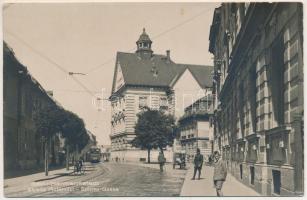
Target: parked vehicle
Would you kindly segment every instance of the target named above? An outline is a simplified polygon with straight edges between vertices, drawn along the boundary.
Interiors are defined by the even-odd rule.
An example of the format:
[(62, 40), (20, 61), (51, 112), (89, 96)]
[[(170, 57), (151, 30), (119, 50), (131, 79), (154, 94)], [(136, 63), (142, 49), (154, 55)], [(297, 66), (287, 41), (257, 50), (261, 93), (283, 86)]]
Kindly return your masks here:
[(179, 165), (180, 169), (185, 169), (186, 165), (185, 157), (185, 153), (174, 153), (174, 156), (173, 167), (175, 170), (176, 165)]

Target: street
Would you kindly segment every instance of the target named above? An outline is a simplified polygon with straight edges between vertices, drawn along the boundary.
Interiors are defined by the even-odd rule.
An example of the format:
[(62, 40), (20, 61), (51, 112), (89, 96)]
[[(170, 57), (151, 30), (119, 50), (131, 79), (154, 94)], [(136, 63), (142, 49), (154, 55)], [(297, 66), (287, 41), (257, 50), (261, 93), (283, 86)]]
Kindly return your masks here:
[(22, 187), (21, 185), (10, 186), (6, 187), (4, 191), (6, 197), (39, 197), (82, 196), (179, 196), (186, 171), (182, 170), (167, 170), (161, 173), (158, 169), (150, 167), (145, 167), (136, 165), (119, 163), (100, 163), (96, 164), (86, 163), (86, 171), (84, 175), (75, 175), (71, 173), (64, 175), (58, 174), (59, 176), (49, 178), (47, 177), (42, 177), (42, 178), (27, 184)]
[(302, 2), (224, 2), (120, 3), (112, 4), (104, 2), (64, 3), (53, 2), (43, 4), (33, 3), (3, 3), (3, 146), (3, 188), (5, 197), (159, 197), (281, 196), (304, 196), (304, 163), (304, 89), (304, 8)]

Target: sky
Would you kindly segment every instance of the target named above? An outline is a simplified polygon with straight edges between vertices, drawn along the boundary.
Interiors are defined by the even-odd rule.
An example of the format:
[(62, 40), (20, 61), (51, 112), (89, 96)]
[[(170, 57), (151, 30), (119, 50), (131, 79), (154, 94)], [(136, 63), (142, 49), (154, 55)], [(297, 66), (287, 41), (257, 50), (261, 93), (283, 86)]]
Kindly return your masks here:
[[(171, 58), (174, 62), (192, 64), (213, 65), (212, 56), (208, 51), (210, 26), (212, 22), (214, 8), (218, 7), (221, 3), (26, 3), (17, 3), (4, 6), (3, 15), (3, 38), (13, 50), (19, 61), (27, 67), (29, 71), (40, 83), (46, 90), (52, 90), (54, 97), (64, 108), (77, 114), (84, 120), (87, 129), (91, 131), (97, 138), (99, 144), (110, 144), (111, 117), (110, 104), (106, 99), (109, 97), (113, 79), (116, 51), (135, 52), (135, 44), (144, 27), (153, 42), (152, 47), (154, 53), (165, 54), (165, 50), (170, 50)], [(76, 74), (72, 76), (66, 72), (83, 73), (87, 75)], [(97, 100), (98, 97), (105, 100)]]

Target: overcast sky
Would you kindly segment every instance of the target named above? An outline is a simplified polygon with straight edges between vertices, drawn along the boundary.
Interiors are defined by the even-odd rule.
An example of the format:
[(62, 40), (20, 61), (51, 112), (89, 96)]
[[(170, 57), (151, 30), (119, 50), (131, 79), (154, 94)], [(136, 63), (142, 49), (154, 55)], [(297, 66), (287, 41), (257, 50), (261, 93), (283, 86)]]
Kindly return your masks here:
[[(136, 46), (136, 42), (144, 27), (153, 41), (153, 53), (165, 54), (166, 50), (170, 49), (172, 60), (179, 63), (212, 65), (212, 56), (208, 51), (210, 26), (212, 21), (214, 8), (219, 6), (219, 3), (106, 3), (42, 4), (18, 4), (8, 5), (3, 12), (3, 19), (4, 39), (13, 50), (20, 62), (27, 66), (29, 71), (42, 85), (47, 90), (53, 90), (54, 96), (65, 108), (74, 112), (84, 119), (87, 128), (96, 135), (100, 144), (110, 144), (109, 136), (110, 132), (110, 109), (108, 101), (104, 101), (104, 110), (100, 111), (93, 104), (94, 98), (80, 85), (83, 84), (94, 93), (99, 93), (104, 89), (104, 98), (109, 98), (114, 71), (116, 51), (128, 52)], [(56, 65), (51, 63), (50, 59), (68, 71), (87, 73), (87, 76), (75, 75), (81, 83), (76, 83), (70, 76), (59, 69)]]

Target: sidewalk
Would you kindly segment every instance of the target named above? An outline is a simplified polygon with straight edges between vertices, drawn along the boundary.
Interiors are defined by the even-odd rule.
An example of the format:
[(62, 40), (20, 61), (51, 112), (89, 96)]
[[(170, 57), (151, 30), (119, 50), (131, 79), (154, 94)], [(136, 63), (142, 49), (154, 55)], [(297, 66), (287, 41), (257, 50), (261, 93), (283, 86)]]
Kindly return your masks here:
[[(189, 168), (185, 178), (184, 184), (183, 184), (180, 196), (216, 196), (216, 191), (213, 185), (213, 172), (214, 168), (209, 166), (203, 166), (200, 180), (194, 179), (196, 180), (191, 180), (192, 176), (193, 178), (194, 169), (192, 165)], [(226, 196), (260, 196), (257, 192), (245, 185), (240, 182), (234, 177), (229, 173), (228, 172), (226, 180), (223, 185), (222, 191), (225, 197)]]
[(45, 176), (45, 172), (42, 172), (24, 176), (14, 178), (4, 179), (4, 185), (5, 193), (16, 192), (23, 191), (27, 189), (32, 182), (38, 182), (42, 181), (55, 179), (57, 178), (71, 174), (73, 171), (73, 167), (70, 167), (70, 169), (68, 172), (65, 168), (49, 171), (49, 172), (48, 176)]

